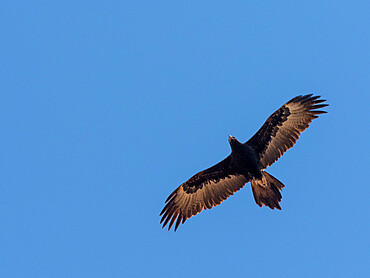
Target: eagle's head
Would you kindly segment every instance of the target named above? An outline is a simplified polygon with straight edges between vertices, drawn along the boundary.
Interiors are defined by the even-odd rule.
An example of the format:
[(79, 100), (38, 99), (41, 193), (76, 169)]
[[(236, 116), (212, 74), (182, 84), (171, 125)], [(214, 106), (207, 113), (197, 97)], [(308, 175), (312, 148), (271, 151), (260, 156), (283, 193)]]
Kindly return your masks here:
[(229, 135), (228, 138), (229, 143), (232, 144), (230, 143), (234, 140), (238, 141), (237, 140), (234, 136)]
[(228, 140), (231, 147), (232, 151), (237, 151), (242, 147), (242, 143), (241, 143), (234, 137), (229, 135), (229, 136)]

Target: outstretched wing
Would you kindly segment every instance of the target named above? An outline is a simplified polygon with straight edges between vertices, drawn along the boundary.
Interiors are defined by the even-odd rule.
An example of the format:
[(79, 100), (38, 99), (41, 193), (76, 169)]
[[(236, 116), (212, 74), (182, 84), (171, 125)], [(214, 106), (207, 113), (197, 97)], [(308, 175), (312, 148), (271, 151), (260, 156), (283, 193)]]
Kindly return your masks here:
[(298, 96), (292, 99), (272, 114), (254, 136), (248, 141), (245, 143), (253, 147), (258, 155), (263, 168), (265, 168), (271, 165), (281, 157), (284, 153), (286, 151), (292, 147), (298, 139), (300, 135), (319, 114), (326, 113), (325, 111), (315, 110), (329, 105), (327, 104), (321, 104), (326, 100), (319, 99), (321, 96), (314, 96), (310, 95)]
[(162, 215), (161, 224), (164, 220), (163, 227), (165, 227), (170, 220), (168, 230), (170, 230), (176, 219), (175, 231), (176, 231), (180, 223), (183, 223), (189, 218), (199, 213), (204, 209), (210, 209), (214, 206), (218, 205), (230, 196), (243, 187), (248, 180), (244, 175), (239, 174), (234, 171), (230, 163), (231, 158), (230, 156), (219, 163), (210, 168), (200, 172), (195, 175), (179, 187), (167, 198), (165, 206), (160, 215)]

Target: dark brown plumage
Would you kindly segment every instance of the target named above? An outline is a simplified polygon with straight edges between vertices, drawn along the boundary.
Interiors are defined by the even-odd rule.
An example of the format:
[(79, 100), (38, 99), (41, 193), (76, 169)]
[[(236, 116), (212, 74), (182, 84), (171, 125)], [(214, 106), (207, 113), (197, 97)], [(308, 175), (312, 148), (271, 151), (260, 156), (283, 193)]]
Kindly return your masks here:
[(271, 208), (281, 209), (279, 203), (282, 197), (280, 192), (284, 186), (280, 181), (263, 170), (271, 165), (296, 143), (300, 135), (318, 115), (327, 112), (318, 109), (328, 106), (320, 97), (311, 95), (298, 96), (290, 100), (271, 115), (264, 124), (250, 140), (243, 144), (233, 137), (229, 135), (229, 141), (232, 151), (230, 155), (222, 161), (212, 167), (198, 173), (181, 185), (167, 198), (165, 206), (161, 213), (162, 217), (161, 222), (164, 228), (169, 222), (168, 230), (175, 223), (175, 232), (180, 223), (184, 223), (188, 218), (199, 213), (204, 209), (209, 209), (219, 204), (244, 186), (247, 182), (251, 182), (252, 190), (256, 203), (261, 207), (265, 205)]

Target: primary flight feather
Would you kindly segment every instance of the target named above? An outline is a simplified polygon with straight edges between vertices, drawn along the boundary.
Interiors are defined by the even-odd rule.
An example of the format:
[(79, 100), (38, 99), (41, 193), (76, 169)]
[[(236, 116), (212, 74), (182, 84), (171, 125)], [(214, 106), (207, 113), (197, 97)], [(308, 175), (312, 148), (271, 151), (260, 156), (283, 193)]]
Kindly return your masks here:
[(235, 137), (229, 136), (229, 143), (231, 147), (231, 155), (212, 167), (198, 173), (182, 184), (167, 198), (165, 206), (161, 212), (163, 228), (169, 223), (168, 229), (169, 231), (175, 222), (175, 232), (180, 224), (185, 222), (189, 218), (199, 213), (204, 209), (209, 209), (219, 204), (244, 186), (247, 182), (251, 182), (252, 189), (255, 201), (261, 207), (265, 205), (272, 209), (281, 209), (279, 203), (282, 198), (280, 191), (285, 186), (278, 180), (263, 170), (279, 159), (284, 153), (294, 145), (300, 135), (318, 115), (327, 112), (318, 110), (329, 105), (322, 103), (326, 101), (319, 97), (311, 95), (298, 96), (290, 100), (271, 115), (253, 137), (245, 143), (240, 143)]

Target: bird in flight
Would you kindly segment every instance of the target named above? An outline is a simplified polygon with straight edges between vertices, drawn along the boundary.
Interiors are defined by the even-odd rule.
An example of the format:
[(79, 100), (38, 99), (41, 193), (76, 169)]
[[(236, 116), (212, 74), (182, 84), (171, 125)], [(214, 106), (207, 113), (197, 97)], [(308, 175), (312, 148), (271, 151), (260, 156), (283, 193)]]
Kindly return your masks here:
[(292, 148), (300, 135), (318, 115), (327, 112), (318, 110), (329, 105), (323, 104), (326, 100), (320, 99), (320, 96), (308, 95), (294, 97), (272, 114), (254, 136), (244, 143), (239, 142), (235, 137), (229, 136), (228, 140), (231, 147), (231, 154), (219, 163), (205, 170), (198, 173), (182, 184), (167, 197), (165, 206), (160, 214), (163, 228), (168, 224), (169, 231), (175, 222), (175, 232), (180, 224), (185, 222), (189, 218), (199, 213), (204, 209), (210, 209), (219, 204), (244, 186), (247, 182), (251, 182), (252, 190), (255, 201), (260, 207), (264, 205), (272, 209), (281, 209), (279, 203), (283, 197), (280, 192), (285, 185), (264, 170), (280, 158), (288, 149)]

